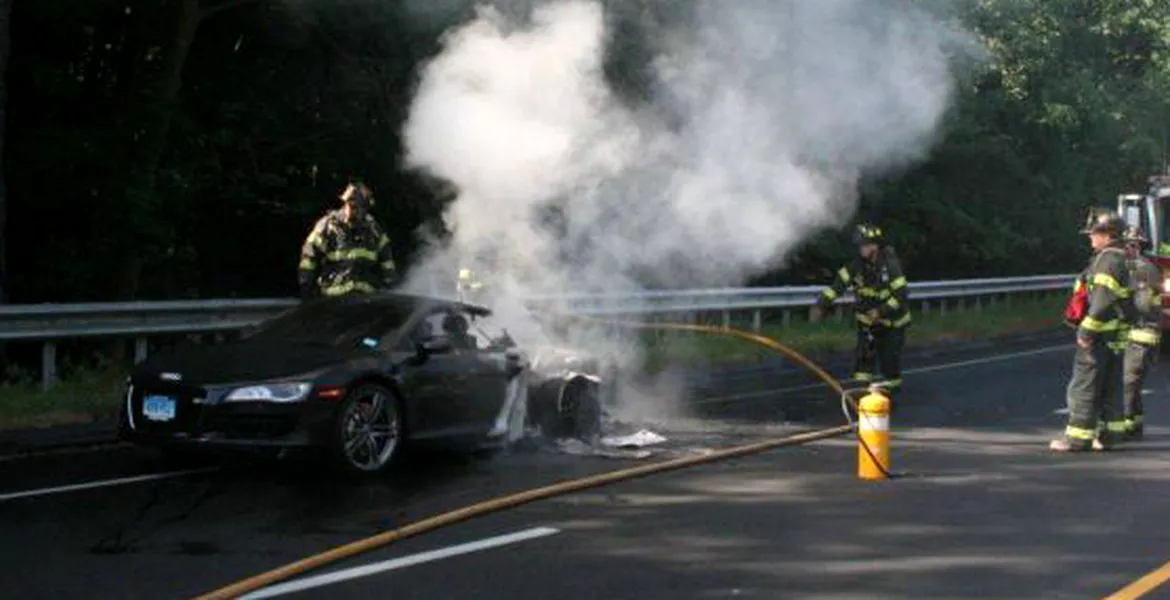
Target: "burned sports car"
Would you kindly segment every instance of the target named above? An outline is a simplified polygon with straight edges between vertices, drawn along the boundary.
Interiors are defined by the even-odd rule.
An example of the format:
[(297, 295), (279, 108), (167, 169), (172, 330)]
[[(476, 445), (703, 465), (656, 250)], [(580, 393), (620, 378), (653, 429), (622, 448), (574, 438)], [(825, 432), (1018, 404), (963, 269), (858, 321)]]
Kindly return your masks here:
[(547, 437), (592, 438), (599, 434), (603, 385), (598, 360), (575, 352), (530, 350), (518, 346), (505, 331), (483, 331), (492, 312), (485, 307), (442, 298), (392, 293), (312, 300), (258, 325), (239, 339), (216, 345), (192, 345), (157, 354), (138, 365), (127, 380), (119, 436), (134, 443), (181, 450), (193, 448), (318, 449), (347, 471), (376, 472), (390, 464), (407, 444), (473, 451), (498, 450), (534, 432)]

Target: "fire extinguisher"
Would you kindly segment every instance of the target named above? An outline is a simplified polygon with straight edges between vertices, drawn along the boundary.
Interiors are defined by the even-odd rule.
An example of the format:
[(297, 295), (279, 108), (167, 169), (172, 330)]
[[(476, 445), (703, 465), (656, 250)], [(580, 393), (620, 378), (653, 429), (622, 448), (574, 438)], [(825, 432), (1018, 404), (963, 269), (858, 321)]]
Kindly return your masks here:
[(1086, 280), (1083, 272), (1077, 279), (1074, 286), (1072, 294), (1066, 304), (1063, 315), (1063, 320), (1065, 324), (1073, 328), (1077, 328), (1086, 315), (1089, 307)]

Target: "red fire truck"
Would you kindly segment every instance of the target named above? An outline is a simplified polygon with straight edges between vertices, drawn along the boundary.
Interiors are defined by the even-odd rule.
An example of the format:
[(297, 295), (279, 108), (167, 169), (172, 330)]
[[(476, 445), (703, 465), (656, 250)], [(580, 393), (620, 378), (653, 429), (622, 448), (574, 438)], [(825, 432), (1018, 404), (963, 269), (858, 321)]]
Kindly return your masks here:
[(1162, 329), (1170, 329), (1170, 231), (1166, 222), (1170, 213), (1170, 171), (1164, 175), (1155, 175), (1148, 178), (1148, 188), (1145, 194), (1125, 194), (1118, 196), (1118, 210), (1127, 225), (1140, 227), (1150, 241), (1150, 249), (1144, 254), (1162, 270), (1163, 278), (1163, 298)]

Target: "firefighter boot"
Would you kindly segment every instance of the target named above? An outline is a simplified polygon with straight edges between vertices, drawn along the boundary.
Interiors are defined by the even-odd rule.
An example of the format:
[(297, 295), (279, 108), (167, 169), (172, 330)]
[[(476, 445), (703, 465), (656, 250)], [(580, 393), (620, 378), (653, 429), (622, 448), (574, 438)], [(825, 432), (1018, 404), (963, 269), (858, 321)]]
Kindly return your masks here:
[(1074, 441), (1066, 438), (1052, 440), (1049, 445), (1049, 449), (1058, 452), (1082, 452), (1089, 451), (1092, 447), (1092, 445), (1078, 441)]

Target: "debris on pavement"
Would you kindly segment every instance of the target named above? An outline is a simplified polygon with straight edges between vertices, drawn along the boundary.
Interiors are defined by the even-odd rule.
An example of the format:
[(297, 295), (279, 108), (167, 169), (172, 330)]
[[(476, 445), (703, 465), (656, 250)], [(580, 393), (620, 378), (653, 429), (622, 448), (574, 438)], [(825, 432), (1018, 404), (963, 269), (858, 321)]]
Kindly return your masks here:
[(667, 438), (646, 429), (641, 429), (635, 433), (622, 436), (609, 436), (601, 438), (600, 443), (605, 446), (616, 448), (641, 448), (666, 442)]

